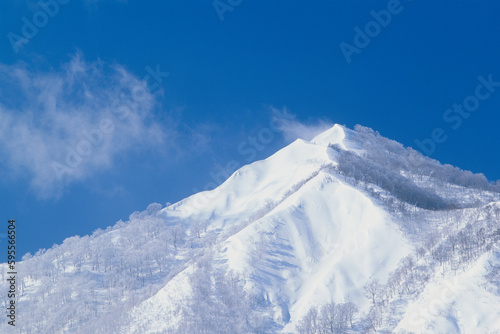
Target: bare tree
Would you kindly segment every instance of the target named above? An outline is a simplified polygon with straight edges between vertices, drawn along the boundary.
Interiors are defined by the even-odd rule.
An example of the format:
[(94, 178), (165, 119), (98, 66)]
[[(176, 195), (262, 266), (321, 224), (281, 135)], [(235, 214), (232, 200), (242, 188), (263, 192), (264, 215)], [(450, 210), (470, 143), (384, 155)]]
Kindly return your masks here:
[(373, 305), (375, 305), (377, 301), (378, 300), (376, 300), (379, 295), (380, 291), (382, 290), (382, 286), (381, 285), (377, 279), (374, 279), (367, 283), (364, 288), (365, 294), (366, 297), (372, 301)]
[(318, 310), (314, 307), (308, 311), (308, 312), (299, 322), (296, 328), (299, 334), (314, 334), (318, 333)]
[(444, 244), (440, 244), (432, 253), (433, 258), (439, 262), (442, 267), (442, 273), (444, 276), (444, 266), (447, 261), (448, 261), (449, 257), (449, 252), (447, 248)]
[(337, 318), (338, 316), (336, 310), (336, 306), (334, 302), (326, 304), (321, 308), (319, 323), (321, 330), (322, 333), (336, 333), (337, 322)]
[(376, 307), (372, 307), (368, 314), (367, 319), (368, 326), (369, 328), (374, 330), (375, 332), (382, 325), (383, 321), (383, 319), (382, 314), (380, 309)]
[(180, 224), (177, 224), (170, 228), (170, 233), (173, 245), (177, 249), (178, 244), (184, 239), (185, 231), (184, 227)]
[(343, 304), (338, 305), (339, 309), (339, 317), (344, 321), (349, 324), (349, 325), (352, 330), (354, 317), (358, 310), (357, 306), (353, 303), (352, 302), (348, 302)]

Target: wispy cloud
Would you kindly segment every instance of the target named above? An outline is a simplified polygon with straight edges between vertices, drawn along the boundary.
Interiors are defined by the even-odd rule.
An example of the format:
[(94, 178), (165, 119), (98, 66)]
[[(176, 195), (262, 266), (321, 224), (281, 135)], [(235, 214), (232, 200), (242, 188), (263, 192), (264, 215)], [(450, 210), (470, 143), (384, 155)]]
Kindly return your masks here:
[(155, 120), (152, 112), (155, 106), (155, 97), (147, 88), (147, 84), (130, 73), (124, 67), (114, 64), (106, 64), (99, 60), (92, 62), (85, 61), (79, 52), (71, 60), (59, 69), (44, 72), (30, 69), (26, 64), (4, 65), (0, 63), (0, 152), (1, 164), (4, 174), (20, 176), (28, 175), (33, 189), (40, 198), (60, 197), (65, 187), (77, 181), (83, 180), (103, 169), (111, 168), (117, 155), (134, 150), (152, 147), (165, 143), (165, 137), (169, 131)]
[(275, 119), (277, 129), (282, 133), (286, 142), (291, 142), (299, 138), (306, 140), (310, 140), (320, 133), (330, 128), (334, 125), (332, 122), (326, 120), (316, 119), (314, 121), (302, 122), (296, 119), (295, 115), (289, 112), (285, 108), (281, 110), (271, 107), (272, 112)]

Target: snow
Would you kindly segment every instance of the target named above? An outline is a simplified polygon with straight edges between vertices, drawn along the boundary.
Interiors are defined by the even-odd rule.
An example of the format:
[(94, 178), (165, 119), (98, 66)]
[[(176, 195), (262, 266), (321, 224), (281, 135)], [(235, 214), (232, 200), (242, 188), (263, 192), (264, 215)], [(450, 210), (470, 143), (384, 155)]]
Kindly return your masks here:
[(318, 135), (310, 141), (314, 144), (325, 146), (337, 144), (341, 145), (346, 150), (345, 144), (344, 146), (343, 141), (346, 137), (345, 129), (341, 125), (336, 124), (331, 128)]
[[(218, 228), (239, 221), (243, 217), (247, 217), (261, 208), (265, 200), (274, 200), (283, 196), (289, 190), (291, 186), (301, 181), (319, 169), (322, 163), (330, 163), (326, 148), (310, 144), (302, 140), (297, 140), (288, 146), (267, 159), (255, 162), (241, 168), (228, 178), (224, 183), (214, 190), (200, 192), (164, 209), (169, 219), (205, 220), (210, 219), (219, 223), (211, 227)], [(212, 219), (213, 216), (221, 217), (221, 220)]]
[(325, 146), (336, 145), (340, 146), (344, 150), (348, 150), (356, 153), (361, 155), (364, 151), (362, 148), (362, 142), (359, 135), (356, 132), (338, 124), (335, 124), (333, 127), (321, 133), (311, 140), (311, 143), (321, 146)]
[[(274, 201), (276, 205), (262, 217), (250, 222), (245, 228), (227, 239), (218, 255), (233, 270), (243, 275), (248, 281), (247, 288), (266, 296), (274, 306), (274, 320), (285, 325), (284, 332), (293, 332), (297, 322), (312, 306), (319, 306), (333, 300), (340, 302), (354, 302), (367, 312), (369, 304), (363, 294), (363, 287), (372, 277), (384, 281), (400, 260), (410, 252), (409, 243), (398, 230), (388, 214), (369, 199), (364, 193), (323, 171), (323, 167), (336, 165), (335, 156), (326, 146), (333, 144), (359, 151), (359, 146), (352, 134), (350, 139), (346, 138), (346, 129), (337, 125), (309, 142), (298, 140), (269, 158), (241, 168), (217, 189), (207, 192), (199, 193), (163, 210), (168, 219), (181, 219), (188, 222), (210, 220), (210, 229), (222, 229), (238, 223), (260, 210), (265, 210), (265, 201)], [(147, 314), (153, 309), (167, 310), (189, 290), (178, 288), (177, 283), (168, 284), (158, 295), (138, 306), (135, 321), (155, 323)], [(316, 175), (291, 195), (286, 195), (292, 185), (297, 184)]]
[(156, 333), (168, 330), (172, 326), (178, 324), (181, 315), (177, 306), (182, 304), (184, 298), (190, 295), (191, 291), (187, 274), (191, 268), (190, 267), (176, 276), (163, 287), (159, 292), (136, 307), (132, 310), (131, 315), (130, 327), (127, 329), (127, 333), (142, 334)]
[(454, 275), (450, 272), (443, 278), (439, 272), (418, 299), (409, 305), (406, 314), (395, 331), (405, 330), (417, 333), (435, 333), (439, 334), (452, 333), (488, 333), (492, 328), (500, 329), (500, 297), (493, 287), (487, 281), (484, 276), (492, 263), (500, 264), (500, 248), (494, 252), (485, 254), (470, 268), (464, 272)]
[[(240, 168), (216, 189), (198, 193), (156, 212), (134, 214), (128, 223), (119, 222), (116, 226), (89, 237), (67, 239), (64, 244), (33, 258), (30, 264), (39, 271), (31, 278), (27, 267), (21, 306), (27, 306), (61, 287), (60, 283), (78, 282), (68, 289), (69, 300), (78, 299), (90, 288), (98, 300), (88, 297), (88, 319), (95, 327), (100, 325), (91, 317), (113, 303), (127, 305), (117, 311), (123, 318), (119, 323), (122, 333), (158, 333), (170, 331), (181, 325), (181, 309), (192, 294), (189, 278), (203, 254), (212, 252), (211, 265), (220, 272), (234, 271), (245, 280), (245, 290), (261, 297), (263, 303), (269, 303), (269, 314), (278, 326), (271, 332), (294, 333), (297, 323), (310, 309), (332, 302), (339, 303), (352, 302), (358, 306), (360, 315), (365, 316), (372, 306), (364, 291), (366, 284), (374, 279), (385, 285), (390, 274), (401, 266), (401, 260), (412, 253), (426, 241), (424, 232), (462, 230), (474, 216), (483, 221), (500, 205), (491, 201), (497, 194), (452, 184), (437, 183), (431, 176), (413, 175), (411, 170), (387, 170), (388, 175), (392, 173), (438, 191), (441, 196), (466, 203), (480, 199), (476, 208), (449, 210), (446, 220), (440, 211), (429, 212), (425, 224), (419, 221), (427, 211), (402, 202), (389, 191), (376, 185), (349, 181), (349, 177), (338, 172), (339, 150), (348, 150), (367, 160), (367, 146), (381, 154), (395, 154), (400, 148), (392, 142), (380, 141), (392, 147), (383, 147), (369, 131), (358, 132), (337, 124), (309, 141), (298, 139), (266, 159)], [(402, 297), (393, 304), (400, 305), (394, 312), (391, 325), (385, 324), (387, 331), (425, 333), (485, 333), (500, 329), (500, 300), (498, 288), (487, 278), (493, 265), (500, 266), (500, 251), (497, 246), (491, 251), (486, 251), (465, 270), (433, 270), (432, 263), (427, 267), (432, 275), (419, 294)], [(167, 227), (182, 225), (188, 233), (184, 244), (173, 245)], [(137, 277), (122, 281), (107, 275), (106, 260), (116, 271), (117, 265), (128, 274), (137, 269)], [(130, 246), (143, 248), (147, 256), (169, 258), (163, 265), (163, 271), (143, 258)], [(420, 224), (421, 235), (411, 235), (403, 227), (404, 213)], [(120, 247), (130, 247), (129, 258), (121, 258)], [(60, 332), (68, 331), (76, 325), (68, 321)], [(207, 226), (198, 236), (193, 230), (199, 225)], [(99, 251), (98, 257), (88, 249), (94, 245)], [(401, 217), (393, 213), (397, 208), (404, 208)], [(209, 235), (214, 237), (210, 243), (202, 240)], [(105, 314), (98, 318), (102, 322), (108, 321)], [(149, 253), (147, 248), (153, 244), (157, 247)], [(141, 295), (131, 302), (129, 295)], [(147, 240), (156, 234), (156, 243)], [(128, 295), (123, 283), (133, 292)], [(111, 284), (121, 283), (113, 291)], [(453, 222), (454, 217), (461, 217), (461, 221)], [(368, 137), (371, 145), (364, 145)], [(439, 168), (435, 161), (432, 168)]]

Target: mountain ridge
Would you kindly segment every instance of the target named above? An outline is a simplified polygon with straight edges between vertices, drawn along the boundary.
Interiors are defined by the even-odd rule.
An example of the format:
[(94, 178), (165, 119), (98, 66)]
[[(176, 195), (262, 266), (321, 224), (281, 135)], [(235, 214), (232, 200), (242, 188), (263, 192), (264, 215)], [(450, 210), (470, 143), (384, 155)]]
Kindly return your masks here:
[[(441, 164), (382, 136), (371, 129), (359, 126), (352, 130), (336, 124), (310, 141), (299, 139), (268, 158), (240, 168), (216, 189), (196, 194), (164, 208), (156, 203), (141, 213), (132, 214), (129, 220), (89, 236), (68, 238), (60, 245), (23, 258), (24, 273), (20, 302), (34, 316), (19, 329), (24, 334), (43, 328), (47, 333), (88, 332), (104, 326), (106, 333), (241, 332), (278, 333), (302, 333), (310, 310), (337, 303), (336, 314), (346, 305), (355, 305), (357, 310), (349, 327), (344, 319), (342, 331), (349, 332), (428, 330), (437, 323), (443, 328), (452, 328), (436, 314), (424, 317), (416, 324), (411, 321), (413, 306), (426, 302), (426, 292), (439, 277), (441, 267), (451, 275), (461, 266), (460, 262), (482, 265), (484, 275), (489, 275), (484, 258), (496, 259), (498, 252), (500, 201), (498, 186), (487, 181), (484, 177)], [(366, 290), (372, 284), (380, 289), (380, 297), (366, 298)], [(41, 313), (50, 301), (58, 308), (50, 306), (55, 318), (47, 320)], [(491, 305), (500, 305), (498, 291), (484, 297)], [(490, 317), (482, 316), (489, 330), (500, 328)], [(457, 319), (459, 332), (475, 325), (473, 319), (461, 325)], [(497, 279), (496, 274), (485, 280), (493, 288)], [(460, 247), (469, 243), (478, 249), (462, 251)], [(223, 324), (214, 328), (213, 318)], [(73, 313), (77, 306), (84, 310), (78, 314)]]

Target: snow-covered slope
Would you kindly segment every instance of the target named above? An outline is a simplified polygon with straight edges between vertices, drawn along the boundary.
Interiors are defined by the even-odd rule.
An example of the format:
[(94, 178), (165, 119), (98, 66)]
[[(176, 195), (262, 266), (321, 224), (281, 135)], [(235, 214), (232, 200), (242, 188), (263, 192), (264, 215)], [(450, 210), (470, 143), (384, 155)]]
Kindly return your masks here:
[(497, 246), (491, 253), (483, 254), (474, 265), (464, 272), (450, 273), (443, 275), (438, 275), (431, 280), (418, 299), (410, 303), (403, 318), (397, 327), (396, 332), (404, 330), (417, 333), (434, 333), (438, 334), (455, 333), (500, 333), (500, 298), (498, 294), (498, 272), (492, 274), (497, 278), (497, 286), (490, 281), (492, 268), (500, 268), (500, 250)]
[[(336, 125), (310, 141), (298, 140), (266, 159), (243, 167), (216, 189), (196, 194), (163, 209), (155, 205), (104, 231), (98, 231), (89, 237), (69, 239), (62, 245), (24, 260), (22, 293), (19, 302), (33, 317), (19, 327), (22, 333), (47, 332), (92, 332), (98, 329), (107, 333), (291, 333), (304, 332), (305, 317), (313, 309), (336, 303), (334, 320), (337, 332), (403, 331), (452, 333), (500, 330), (498, 313), (490, 311), (500, 309), (498, 245), (499, 189), (483, 177), (438, 163), (379, 135), (370, 129), (358, 127), (354, 130)], [(426, 307), (434, 310), (435, 294), (458, 281), (462, 292), (451, 293), (436, 312), (418, 313)], [(350, 322), (340, 316), (342, 305), (356, 305), (357, 311)], [(55, 318), (43, 317), (53, 309)], [(320, 312), (318, 324), (326, 317)]]

